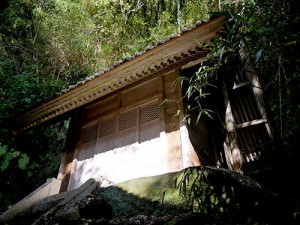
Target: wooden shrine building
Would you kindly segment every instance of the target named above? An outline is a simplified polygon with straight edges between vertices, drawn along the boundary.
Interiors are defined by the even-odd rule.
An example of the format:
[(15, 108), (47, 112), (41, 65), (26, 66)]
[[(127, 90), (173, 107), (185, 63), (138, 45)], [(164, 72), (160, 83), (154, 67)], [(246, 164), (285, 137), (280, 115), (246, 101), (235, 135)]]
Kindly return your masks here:
[[(233, 120), (231, 125), (224, 128), (225, 133), (220, 131), (220, 127), (216, 126), (217, 122), (204, 120), (197, 124), (185, 119), (182, 89), (179, 85), (174, 85), (174, 81), (180, 76), (196, 71), (208, 53), (199, 47), (199, 43), (211, 41), (223, 27), (224, 17), (215, 17), (206, 22), (200, 23), (196, 26), (147, 49), (143, 52), (121, 62), (62, 91), (59, 95), (15, 119), (12, 123), (13, 130), (18, 133), (45, 123), (71, 118), (69, 129), (60, 167), (58, 177), (61, 182), (60, 192), (77, 188), (91, 177), (98, 178), (105, 178), (110, 181), (116, 183), (140, 177), (157, 175), (180, 170), (188, 167), (202, 165), (222, 166), (239, 171), (234, 164), (234, 158), (237, 153), (239, 164), (246, 164), (256, 160), (264, 152), (266, 147), (261, 144), (267, 142), (272, 135), (261, 99), (262, 93), (257, 79), (251, 75), (239, 78), (232, 89), (227, 91), (231, 97), (229, 108), (223, 107), (230, 112)], [(230, 133), (232, 129), (237, 130), (237, 152), (230, 152), (226, 147), (226, 132)], [(222, 104), (223, 100), (211, 100), (211, 105)]]

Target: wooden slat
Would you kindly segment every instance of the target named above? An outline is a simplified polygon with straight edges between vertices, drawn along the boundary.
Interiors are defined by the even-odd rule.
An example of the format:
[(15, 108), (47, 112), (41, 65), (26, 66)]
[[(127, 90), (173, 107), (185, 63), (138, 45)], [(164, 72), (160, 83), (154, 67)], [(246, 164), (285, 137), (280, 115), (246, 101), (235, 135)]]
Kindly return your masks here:
[(236, 128), (240, 129), (243, 128), (259, 124), (264, 123), (268, 122), (267, 121), (267, 119), (258, 119), (254, 120), (242, 123), (236, 125)]
[(245, 82), (241, 83), (237, 83), (239, 84), (234, 83), (233, 89), (236, 89), (249, 85), (249, 82)]

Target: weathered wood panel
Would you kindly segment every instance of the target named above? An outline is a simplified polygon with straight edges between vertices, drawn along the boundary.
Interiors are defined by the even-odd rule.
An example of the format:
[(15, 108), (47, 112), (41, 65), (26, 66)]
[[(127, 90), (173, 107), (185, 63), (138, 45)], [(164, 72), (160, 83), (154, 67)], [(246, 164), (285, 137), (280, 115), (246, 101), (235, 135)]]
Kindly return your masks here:
[(138, 104), (145, 102), (145, 99), (150, 99), (161, 94), (162, 90), (161, 83), (161, 76), (154, 78), (144, 82), (136, 86), (122, 92), (121, 95), (121, 106), (122, 108), (127, 106), (131, 107)]
[[(166, 171), (161, 169), (166, 162), (165, 152), (163, 152), (165, 148), (161, 137), (162, 125), (160, 105), (161, 99), (146, 101), (146, 103), (128, 109), (127, 104), (124, 110), (120, 108), (116, 111), (111, 112), (111, 116), (105, 116), (101, 119), (96, 119), (94, 124), (87, 126), (83, 128), (79, 147), (76, 152), (72, 170), (72, 179), (70, 180), (69, 189), (73, 189), (79, 186), (88, 179), (92, 177), (98, 178), (103, 177), (113, 182), (117, 183), (128, 179), (132, 179), (137, 177), (160, 174)], [(103, 106), (101, 103), (97, 106)]]
[[(86, 112), (85, 123), (82, 132), (79, 145), (76, 151), (71, 172), (72, 174), (69, 185), (69, 189), (73, 189), (79, 186), (88, 179), (92, 177), (97, 178), (104, 177), (110, 181), (118, 183), (130, 179), (146, 176), (156, 175), (179, 170), (186, 167), (199, 165), (198, 157), (193, 148), (190, 142), (188, 133), (184, 123), (182, 123), (183, 115), (177, 112), (182, 109), (181, 94), (180, 86), (174, 86), (174, 82), (179, 74), (179, 70), (173, 70), (163, 75), (157, 76), (129, 89), (124, 90), (105, 100), (89, 107)], [(167, 99), (167, 104), (162, 104), (163, 99)]]
[(180, 117), (178, 113), (180, 109), (178, 102), (179, 98), (178, 93), (178, 87), (174, 86), (174, 81), (179, 77), (178, 71), (174, 70), (164, 75), (164, 98), (165, 103), (163, 107), (164, 107), (164, 119), (166, 142), (167, 154), (168, 170), (173, 171), (179, 170), (183, 168), (182, 153), (182, 149), (180, 133)]
[(120, 96), (116, 94), (103, 100), (96, 103), (89, 107), (85, 110), (85, 117), (84, 121), (85, 125), (89, 125), (90, 122), (93, 123), (98, 120), (102, 118), (103, 116), (111, 114), (111, 112), (113, 112), (119, 109), (120, 105)]

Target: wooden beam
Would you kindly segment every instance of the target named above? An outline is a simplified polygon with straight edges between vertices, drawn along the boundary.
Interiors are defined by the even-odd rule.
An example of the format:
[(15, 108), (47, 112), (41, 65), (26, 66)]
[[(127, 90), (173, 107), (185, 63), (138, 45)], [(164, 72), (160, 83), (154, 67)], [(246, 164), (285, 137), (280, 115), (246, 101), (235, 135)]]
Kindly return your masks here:
[(242, 123), (236, 125), (236, 128), (239, 129), (251, 126), (256, 125), (263, 123), (267, 123), (267, 119), (257, 119), (255, 120), (254, 120)]

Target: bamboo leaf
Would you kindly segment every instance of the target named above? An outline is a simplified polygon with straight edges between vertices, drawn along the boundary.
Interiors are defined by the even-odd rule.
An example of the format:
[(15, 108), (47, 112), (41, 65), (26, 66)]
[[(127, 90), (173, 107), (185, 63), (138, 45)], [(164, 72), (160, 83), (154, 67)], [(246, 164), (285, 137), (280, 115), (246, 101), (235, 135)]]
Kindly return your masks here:
[(255, 63), (257, 63), (261, 57), (263, 50), (264, 49), (259, 49), (256, 54), (255, 59)]
[(222, 46), (224, 47), (220, 50), (219, 57), (220, 62), (222, 60), (222, 56), (223, 56), (225, 50), (225, 46)]

